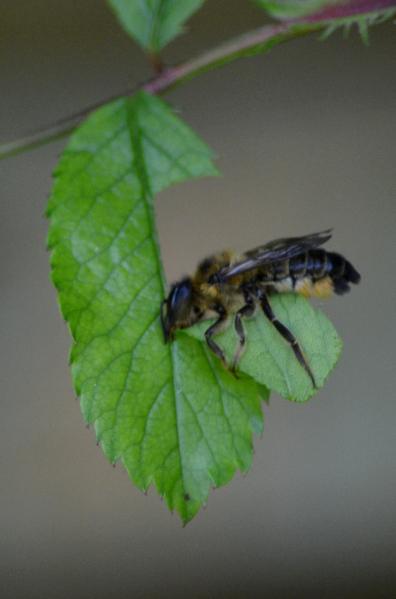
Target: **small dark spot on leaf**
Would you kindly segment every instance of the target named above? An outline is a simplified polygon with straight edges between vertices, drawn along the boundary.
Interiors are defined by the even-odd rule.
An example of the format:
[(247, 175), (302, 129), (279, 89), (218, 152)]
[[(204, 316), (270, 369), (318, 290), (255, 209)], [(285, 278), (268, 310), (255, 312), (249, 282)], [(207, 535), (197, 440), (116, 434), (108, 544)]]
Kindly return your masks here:
[(184, 494), (184, 499), (186, 502), (191, 500), (191, 498), (189, 494), (187, 493)]

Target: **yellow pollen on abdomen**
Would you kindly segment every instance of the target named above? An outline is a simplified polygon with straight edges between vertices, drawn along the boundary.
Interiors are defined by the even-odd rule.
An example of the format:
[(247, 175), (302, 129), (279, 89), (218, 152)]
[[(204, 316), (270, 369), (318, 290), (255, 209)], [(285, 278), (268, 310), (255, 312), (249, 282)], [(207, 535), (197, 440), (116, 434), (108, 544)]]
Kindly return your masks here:
[(296, 283), (295, 291), (305, 297), (312, 297), (324, 299), (332, 295), (333, 291), (333, 285), (332, 281), (330, 277), (325, 277), (315, 282), (314, 282), (309, 278), (305, 278), (300, 281)]

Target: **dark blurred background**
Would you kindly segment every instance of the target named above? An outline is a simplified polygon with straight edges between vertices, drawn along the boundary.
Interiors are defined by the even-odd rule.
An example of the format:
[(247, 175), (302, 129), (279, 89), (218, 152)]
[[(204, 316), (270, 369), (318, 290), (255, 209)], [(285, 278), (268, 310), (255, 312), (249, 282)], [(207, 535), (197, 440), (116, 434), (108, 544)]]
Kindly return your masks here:
[[(246, 478), (238, 474), (230, 485), (211, 494), (207, 508), (183, 529), (177, 516), (170, 515), (153, 490), (146, 497), (134, 488), (121, 468), (112, 469), (96, 446), (93, 433), (85, 429), (71, 385), (67, 361), (70, 338), (58, 312), (55, 293), (49, 281), (48, 256), (45, 249), (46, 225), (43, 214), (54, 168), (65, 141), (0, 163), (1, 203), (1, 427), (0, 597), (32, 598), (229, 597), (363, 597), (396, 597), (395, 380), (395, 249), (396, 49), (394, 24), (372, 29), (369, 49), (353, 34), (347, 41), (339, 34), (322, 43), (313, 36), (277, 47), (269, 54), (236, 63), (192, 81), (166, 97), (216, 151), (223, 178), (196, 181), (167, 190), (157, 200), (158, 227), (169, 281), (192, 269), (197, 260), (212, 250), (230, 246), (244, 250), (278, 236), (303, 234), (332, 226), (335, 232), (330, 247), (345, 254), (362, 271), (363, 283), (345, 298), (335, 298), (322, 306), (344, 339), (345, 350), (325, 389), (306, 405), (295, 405), (273, 395), (266, 413), (266, 433), (256, 441), (254, 465)], [(141, 52), (120, 28), (103, 0), (0, 0), (0, 141), (4, 142), (71, 113), (151, 76)], [(189, 31), (164, 51), (168, 62), (177, 62), (264, 22), (264, 14), (248, 1), (212, 0), (189, 22)]]

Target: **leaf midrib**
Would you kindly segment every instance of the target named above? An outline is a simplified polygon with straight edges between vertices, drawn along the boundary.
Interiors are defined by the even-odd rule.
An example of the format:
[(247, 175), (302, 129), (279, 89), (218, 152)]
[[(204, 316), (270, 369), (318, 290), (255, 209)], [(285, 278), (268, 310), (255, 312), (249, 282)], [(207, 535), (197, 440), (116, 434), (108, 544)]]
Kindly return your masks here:
[[(135, 160), (136, 171), (142, 186), (142, 200), (150, 227), (151, 235), (156, 251), (154, 252), (157, 266), (157, 271), (160, 281), (163, 298), (165, 295), (165, 287), (164, 278), (161, 265), (159, 258), (160, 252), (155, 223), (153, 216), (151, 200), (147, 198), (152, 198), (152, 192), (144, 158), (144, 152), (143, 145), (141, 141), (143, 135), (139, 125), (137, 115), (139, 111), (128, 111), (130, 105), (127, 100), (126, 107), (126, 119), (132, 153)], [(176, 343), (173, 343), (171, 349), (168, 344), (167, 350), (172, 370), (172, 380), (174, 400), (176, 434), (178, 442), (181, 478), (183, 489), (186, 492), (185, 475), (186, 469), (183, 460), (183, 455), (179, 420), (180, 408), (178, 404), (178, 392), (176, 386), (176, 375), (175, 368), (178, 361), (175, 353), (177, 352)], [(139, 97), (133, 101), (139, 102)], [(142, 159), (138, 160), (141, 155)]]

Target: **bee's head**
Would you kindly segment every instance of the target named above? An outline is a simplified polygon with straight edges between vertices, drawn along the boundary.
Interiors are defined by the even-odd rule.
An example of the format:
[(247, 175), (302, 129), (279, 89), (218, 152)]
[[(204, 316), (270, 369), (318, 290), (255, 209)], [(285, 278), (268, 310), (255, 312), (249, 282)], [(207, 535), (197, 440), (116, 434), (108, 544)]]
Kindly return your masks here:
[(190, 278), (184, 278), (172, 286), (168, 296), (163, 302), (161, 308), (161, 319), (165, 342), (173, 340), (173, 335), (175, 330), (181, 328), (187, 328), (199, 320), (201, 311), (194, 303), (194, 294), (192, 286), (192, 282)]

